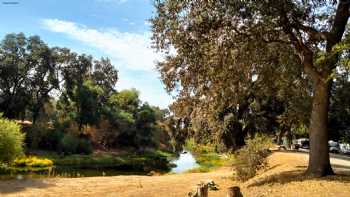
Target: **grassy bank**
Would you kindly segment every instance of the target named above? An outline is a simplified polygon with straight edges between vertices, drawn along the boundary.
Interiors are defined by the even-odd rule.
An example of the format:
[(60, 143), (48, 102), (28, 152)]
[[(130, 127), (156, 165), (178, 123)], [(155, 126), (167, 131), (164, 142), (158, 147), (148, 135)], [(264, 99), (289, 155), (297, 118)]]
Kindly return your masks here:
[(189, 170), (188, 172), (208, 172), (217, 168), (221, 167), (225, 165), (229, 165), (232, 161), (232, 156), (230, 155), (225, 154), (221, 154), (217, 152), (215, 146), (210, 144), (202, 145), (204, 144), (196, 144), (193, 139), (189, 139), (191, 140), (187, 140), (185, 145), (185, 149), (191, 151), (200, 167)]
[(128, 154), (119, 155), (115, 155), (111, 153), (104, 153), (88, 155), (72, 155), (64, 157), (50, 156), (48, 157), (53, 160), (55, 165), (58, 166), (81, 168), (97, 169), (106, 168), (120, 170), (146, 171), (169, 171), (169, 166), (168, 157), (170, 157), (171, 153), (164, 152), (160, 151), (155, 151), (153, 152), (148, 152), (141, 154), (132, 153)]
[[(49, 166), (30, 165), (28, 161), (26, 165), (26, 161), (29, 159), (20, 159), (18, 162), (11, 165), (3, 165), (0, 169), (0, 173), (4, 175), (8, 174), (29, 173), (35, 173), (39, 174), (42, 172), (47, 172), (52, 166), (57, 174), (68, 174), (72, 173), (78, 174), (82, 170), (87, 173), (93, 175), (93, 171), (99, 172), (98, 171), (109, 172), (114, 175), (130, 173), (141, 174), (146, 174), (152, 171), (161, 173), (168, 172), (171, 167), (169, 160), (175, 156), (174, 153), (157, 150), (155, 151), (150, 151), (143, 153), (125, 153), (117, 155), (117, 154), (108, 152), (98, 153), (87, 155), (75, 155), (61, 156), (52, 152), (39, 152), (38, 157), (53, 161), (53, 165)], [(19, 162), (22, 165), (18, 165)]]

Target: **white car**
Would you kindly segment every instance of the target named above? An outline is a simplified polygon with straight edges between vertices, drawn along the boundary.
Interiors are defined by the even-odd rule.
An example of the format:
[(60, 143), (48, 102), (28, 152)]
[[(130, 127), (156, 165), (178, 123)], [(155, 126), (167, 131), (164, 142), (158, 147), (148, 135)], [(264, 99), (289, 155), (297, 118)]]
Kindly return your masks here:
[(343, 144), (339, 144), (340, 150), (340, 151), (342, 154), (346, 154), (350, 155), (350, 144), (342, 143)]
[(328, 142), (329, 148), (329, 152), (334, 153), (339, 153), (340, 151), (339, 143), (332, 140), (329, 140)]

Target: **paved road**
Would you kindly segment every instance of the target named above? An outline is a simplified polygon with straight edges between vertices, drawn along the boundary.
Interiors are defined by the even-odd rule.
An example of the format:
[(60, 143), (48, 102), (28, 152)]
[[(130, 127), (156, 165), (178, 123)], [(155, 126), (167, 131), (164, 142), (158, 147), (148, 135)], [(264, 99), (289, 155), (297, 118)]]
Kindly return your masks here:
[[(343, 155), (330, 153), (330, 159), (332, 167), (335, 168), (340, 169), (338, 170), (350, 171), (350, 156), (346, 155)], [(299, 151), (287, 151), (294, 154), (298, 154), (305, 155), (307, 158), (309, 155), (308, 150), (306, 149), (302, 149)]]

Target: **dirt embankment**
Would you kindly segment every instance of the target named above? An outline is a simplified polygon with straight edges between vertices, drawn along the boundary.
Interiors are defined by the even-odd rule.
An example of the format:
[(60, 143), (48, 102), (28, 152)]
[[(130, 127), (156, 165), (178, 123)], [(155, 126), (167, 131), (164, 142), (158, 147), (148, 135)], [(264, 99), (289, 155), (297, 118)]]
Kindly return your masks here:
[(188, 173), (172, 175), (156, 176), (126, 176), (104, 177), (78, 178), (59, 178), (28, 180), (22, 180), (0, 181), (0, 196), (31, 196), (35, 197), (46, 196), (60, 196), (58, 197), (72, 196), (76, 197), (83, 196), (113, 196), (124, 197), (128, 196), (143, 197), (156, 196), (154, 197), (186, 196), (189, 191), (193, 190), (200, 181), (213, 180), (220, 186), (220, 191), (209, 191), (209, 197), (226, 196), (226, 188), (236, 185), (240, 186), (244, 196), (329, 196), (346, 197), (350, 196), (350, 161), (346, 161), (337, 159), (332, 159), (335, 170), (339, 175), (335, 176), (331, 176), (319, 179), (315, 179), (302, 176), (302, 172), (304, 171), (307, 164), (307, 154), (275, 152), (268, 158), (269, 164), (269, 168), (254, 178), (244, 183), (232, 181), (232, 169), (225, 167), (209, 173)]

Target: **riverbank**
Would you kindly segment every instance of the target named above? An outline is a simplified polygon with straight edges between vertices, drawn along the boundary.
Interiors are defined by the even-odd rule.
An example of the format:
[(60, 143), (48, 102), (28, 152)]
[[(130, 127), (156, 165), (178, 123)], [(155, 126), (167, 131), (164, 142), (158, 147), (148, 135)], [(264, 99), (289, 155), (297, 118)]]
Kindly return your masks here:
[(33, 154), (41, 158), (47, 158), (55, 164), (52, 168), (44, 167), (36, 167), (36, 168), (25, 166), (11, 166), (7, 168), (2, 168), (0, 172), (0, 178), (9, 178), (18, 174), (29, 174), (34, 177), (45, 177), (49, 176), (70, 177), (103, 176), (126, 175), (130, 174), (139, 175), (145, 175), (151, 172), (164, 173), (168, 172), (172, 167), (169, 161), (177, 155), (174, 153), (157, 150), (140, 153), (136, 153), (124, 152), (120, 153), (114, 152), (98, 152), (88, 155), (75, 155), (61, 156), (53, 152), (34, 152)]
[(185, 149), (190, 151), (193, 155), (194, 156), (197, 163), (198, 163), (198, 167), (189, 170), (186, 172), (191, 172), (195, 173), (200, 172), (202, 173), (211, 171), (219, 168), (223, 166), (231, 166), (233, 162), (233, 155), (229, 154), (220, 154), (216, 149), (215, 145), (206, 144), (198, 144), (192, 139), (190, 139), (186, 141), (185, 145)]
[(350, 192), (350, 162), (345, 160), (333, 159), (331, 161), (335, 170), (339, 175), (315, 179), (301, 176), (307, 165), (307, 154), (283, 152), (275, 152), (268, 158), (269, 168), (261, 172), (254, 178), (246, 182), (237, 182), (232, 179), (232, 169), (228, 167), (222, 167), (213, 171), (205, 173), (187, 173), (156, 176), (125, 176), (103, 177), (71, 178), (34, 179), (0, 181), (0, 191), (1, 196), (31, 196), (35, 197), (48, 196), (72, 196), (76, 197), (85, 196), (116, 196), (120, 197), (139, 196), (147, 197), (164, 196), (186, 196), (188, 192), (193, 190), (200, 181), (212, 180), (219, 185), (220, 190), (208, 192), (210, 197), (226, 196), (226, 188), (236, 185), (240, 186), (244, 196), (284, 196), (288, 197), (301, 196), (329, 196), (346, 197)]

